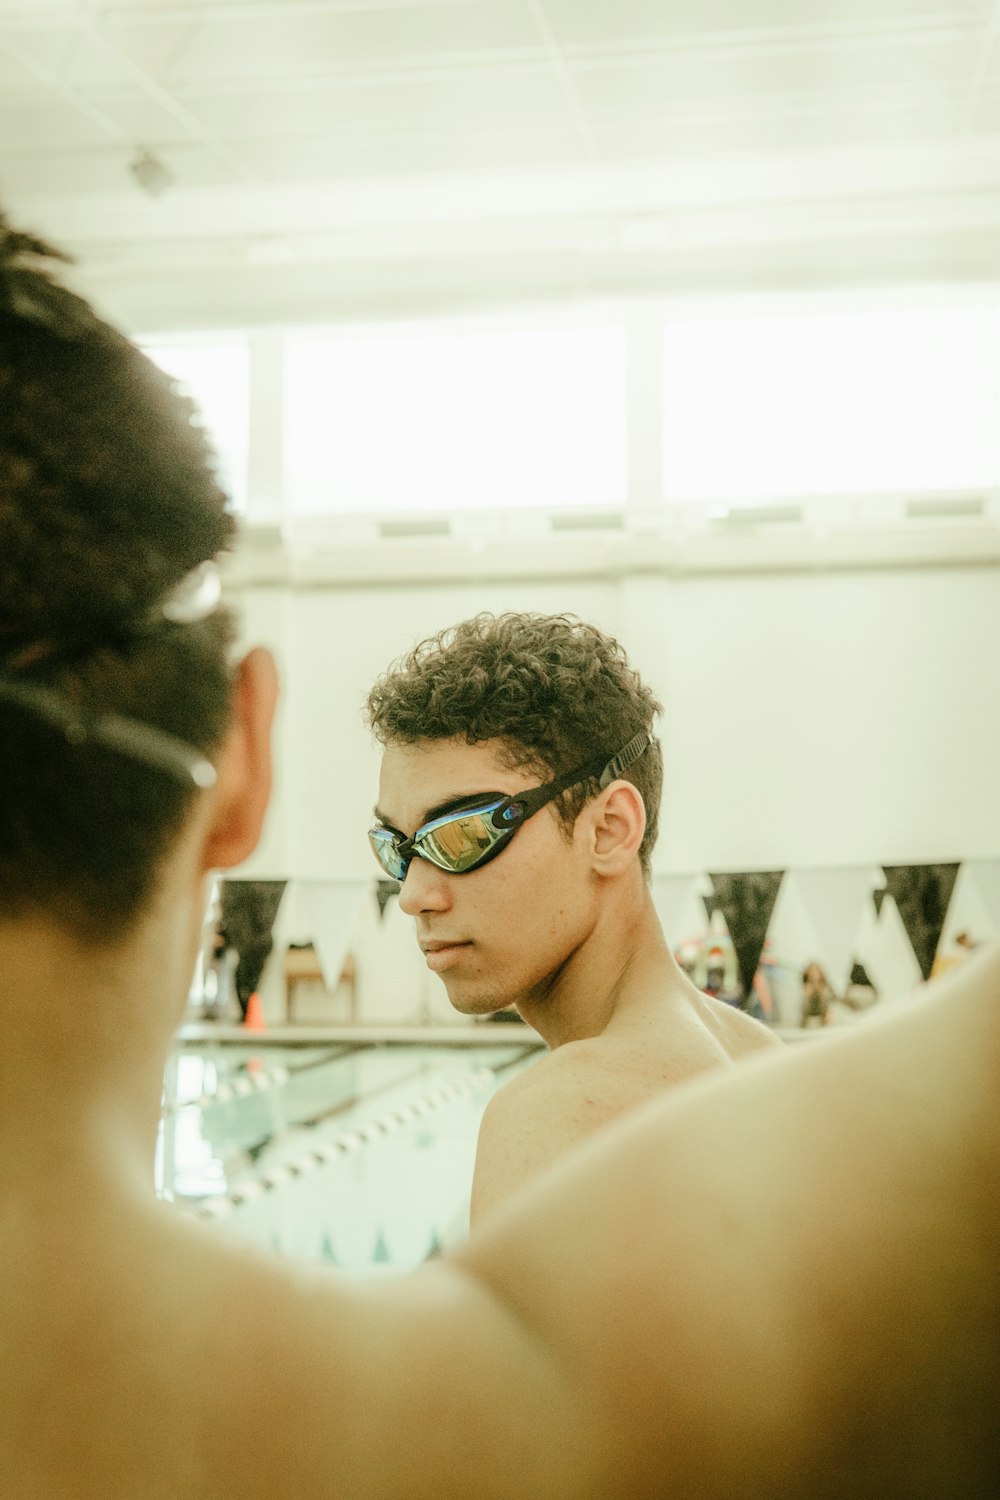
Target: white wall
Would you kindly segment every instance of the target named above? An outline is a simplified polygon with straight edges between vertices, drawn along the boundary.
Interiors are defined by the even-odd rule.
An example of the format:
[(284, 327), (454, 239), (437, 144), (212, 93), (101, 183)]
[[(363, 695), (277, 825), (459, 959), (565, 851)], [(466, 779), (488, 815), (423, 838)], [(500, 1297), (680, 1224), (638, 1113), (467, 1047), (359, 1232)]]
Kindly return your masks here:
[(377, 752), (362, 721), (362, 704), (373, 679), (417, 640), (480, 609), (571, 611), (616, 634), (662, 701), (666, 780), (657, 870), (771, 868), (994, 857), (1000, 847), (1000, 780), (996, 772), (1000, 722), (1000, 568), (971, 566), (825, 573), (467, 582), (427, 585), (249, 588), (240, 596), (246, 640), (265, 642), (276, 651), (285, 690), (278, 740), (278, 792), (263, 845), (243, 873), (289, 873), (306, 878), (362, 876), (375, 871), (365, 836), (377, 790)]

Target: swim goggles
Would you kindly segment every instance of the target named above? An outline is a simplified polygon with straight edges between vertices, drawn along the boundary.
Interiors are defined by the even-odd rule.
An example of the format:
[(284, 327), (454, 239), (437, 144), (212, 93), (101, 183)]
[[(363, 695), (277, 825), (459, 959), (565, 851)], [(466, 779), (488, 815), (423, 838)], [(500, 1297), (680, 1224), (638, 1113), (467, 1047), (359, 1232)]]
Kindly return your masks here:
[(499, 855), (526, 821), (563, 792), (596, 777), (601, 789), (616, 779), (653, 744), (649, 735), (643, 730), (606, 762), (603, 757), (539, 787), (507, 796), (481, 795), (420, 827), (410, 839), (394, 828), (379, 824), (369, 831), (369, 842), (381, 867), (393, 878), (403, 882), (413, 857), (418, 856), (450, 874), (464, 874), (478, 868)]

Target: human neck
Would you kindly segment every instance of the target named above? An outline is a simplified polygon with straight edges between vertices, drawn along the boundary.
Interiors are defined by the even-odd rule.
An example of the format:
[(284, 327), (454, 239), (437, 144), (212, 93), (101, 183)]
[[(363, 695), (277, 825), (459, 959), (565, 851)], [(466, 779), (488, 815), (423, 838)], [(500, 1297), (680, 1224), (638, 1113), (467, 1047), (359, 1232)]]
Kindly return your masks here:
[(124, 942), (100, 946), (84, 944), (63, 926), (44, 918), (25, 919), (0, 926), (0, 1147), (0, 1176), (19, 1175), (27, 1181), (40, 1164), (51, 1189), (52, 1174), (63, 1169), (77, 1178), (89, 1168), (104, 1173), (111, 1167), (123, 1168), (150, 1182), (160, 1105), (164, 1059), (187, 993), (192, 947), (193, 914), (178, 903), (161, 903)]
[(517, 1000), (517, 1008), (523, 1019), (537, 1031), (550, 1048), (600, 1035), (614, 1025), (619, 1030), (658, 1010), (669, 994), (684, 991), (684, 980), (667, 945), (647, 887), (643, 882), (640, 895), (604, 905), (584, 942), (576, 948), (564, 965), (542, 988)]

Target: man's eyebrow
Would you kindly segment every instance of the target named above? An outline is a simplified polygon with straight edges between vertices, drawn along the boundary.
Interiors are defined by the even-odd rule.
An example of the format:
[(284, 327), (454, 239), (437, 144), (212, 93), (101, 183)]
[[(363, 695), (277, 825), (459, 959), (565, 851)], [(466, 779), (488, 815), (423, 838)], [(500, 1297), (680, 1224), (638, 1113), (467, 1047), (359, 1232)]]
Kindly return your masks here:
[[(485, 802), (508, 797), (511, 793), (499, 790), (483, 790), (472, 793), (467, 793), (455, 796), (425, 809), (417, 827), (421, 827), (441, 816), (478, 806)], [(401, 832), (385, 815), (377, 805), (373, 810), (376, 818), (381, 824), (395, 832)]]
[(373, 808), (373, 815), (379, 824), (389, 829), (394, 832), (401, 833), (401, 830), (395, 827), (376, 804)]

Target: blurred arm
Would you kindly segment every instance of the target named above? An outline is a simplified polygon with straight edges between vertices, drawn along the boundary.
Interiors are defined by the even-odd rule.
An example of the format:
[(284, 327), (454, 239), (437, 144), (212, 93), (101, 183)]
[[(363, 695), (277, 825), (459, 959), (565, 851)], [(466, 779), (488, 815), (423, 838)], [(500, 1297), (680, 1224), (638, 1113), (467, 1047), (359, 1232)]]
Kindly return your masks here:
[(994, 952), (923, 994), (834, 1038), (687, 1085), (586, 1145), (498, 1212), (455, 1258), (511, 1308), (576, 1383), (599, 1451), (610, 1453), (617, 1495), (725, 1496), (752, 1488), (755, 1493), (842, 1494), (830, 1476), (849, 1474), (857, 1492), (894, 1495), (987, 1493), (1000, 1457), (994, 1414), (1000, 1391), (1000, 1192), (1000, 957)]

